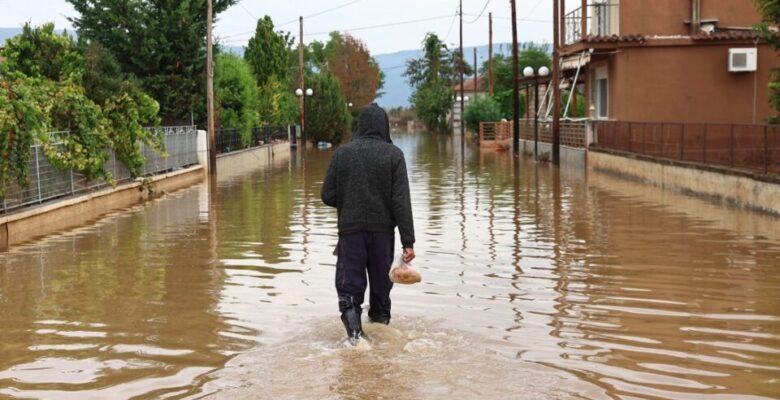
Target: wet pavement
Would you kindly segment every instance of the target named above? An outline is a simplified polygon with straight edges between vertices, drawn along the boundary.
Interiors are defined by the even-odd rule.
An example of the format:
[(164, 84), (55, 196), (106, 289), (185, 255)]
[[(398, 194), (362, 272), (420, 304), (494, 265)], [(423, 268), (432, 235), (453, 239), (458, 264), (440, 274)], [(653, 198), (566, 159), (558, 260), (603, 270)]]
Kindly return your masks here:
[(0, 255), (0, 398), (86, 399), (127, 398), (331, 399), (780, 399), (780, 219), (738, 210), (602, 175), (513, 161), (510, 155), (468, 148), (464, 153), (445, 136), (396, 136), (408, 160), (418, 240), (416, 267), (423, 273), (423, 284), (394, 288), (394, 320), (390, 327), (367, 326), (375, 341), (357, 349), (344, 346), (333, 286), (336, 213), (319, 202), (319, 187), (332, 151), (311, 149), (305, 156), (280, 156), (268, 165), (248, 165), (243, 171), (222, 171), (215, 191), (203, 185), (165, 195), (154, 201), (101, 218), (92, 225), (50, 236)]

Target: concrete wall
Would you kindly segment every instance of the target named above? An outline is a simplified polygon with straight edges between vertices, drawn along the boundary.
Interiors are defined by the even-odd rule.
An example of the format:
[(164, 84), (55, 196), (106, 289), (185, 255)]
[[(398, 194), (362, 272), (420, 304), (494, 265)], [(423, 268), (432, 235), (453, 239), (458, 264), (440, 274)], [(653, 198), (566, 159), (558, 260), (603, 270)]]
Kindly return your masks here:
[(94, 220), (111, 211), (134, 205), (154, 196), (189, 186), (202, 181), (204, 177), (204, 168), (198, 165), (189, 168), (152, 177), (148, 183), (140, 180), (80, 196), (42, 205), (0, 217), (0, 249), (4, 250), (11, 246), (29, 241), (55, 232), (77, 227)]
[[(112, 188), (102, 190), (75, 197), (49, 203), (0, 217), (0, 250), (60, 231), (80, 226), (90, 222), (111, 211), (128, 207), (144, 201), (151, 197), (191, 186), (204, 181), (208, 159), (206, 131), (199, 131), (197, 142), (198, 159), (201, 164), (181, 170), (155, 176), (146, 181), (141, 179)], [(281, 142), (272, 145), (219, 155), (217, 169), (221, 178), (253, 168), (277, 157), (290, 158), (289, 142)]]
[[(567, 166), (581, 168), (586, 168), (587, 154), (585, 149), (574, 148), (565, 146), (560, 146), (560, 162), (562, 166)], [(551, 160), (552, 152), (552, 145), (548, 143), (540, 142), (538, 144), (538, 152), (540, 159), (544, 159)], [(520, 151), (527, 156), (533, 156), (534, 152), (534, 142), (522, 139), (520, 141)]]
[(587, 161), (588, 168), (593, 171), (659, 186), (661, 188), (698, 196), (713, 201), (780, 215), (780, 179), (776, 182), (756, 179), (747, 174), (731, 174), (710, 169), (685, 166), (675, 162), (659, 162), (642, 159), (638, 157), (626, 156), (591, 150), (588, 154)]
[(256, 168), (260, 165), (265, 165), (271, 160), (280, 157), (289, 158), (291, 149), (289, 142), (279, 142), (272, 145), (249, 149), (218, 155), (217, 160), (217, 174), (219, 179), (229, 178), (233, 175), (239, 175)]

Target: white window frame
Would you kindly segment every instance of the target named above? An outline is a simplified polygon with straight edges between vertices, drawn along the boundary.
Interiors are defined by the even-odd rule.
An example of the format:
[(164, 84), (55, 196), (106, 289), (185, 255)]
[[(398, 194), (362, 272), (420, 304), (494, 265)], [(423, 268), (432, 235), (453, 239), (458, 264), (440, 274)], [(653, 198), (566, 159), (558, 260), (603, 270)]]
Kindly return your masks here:
[[(591, 117), (600, 120), (607, 120), (609, 117), (609, 83), (608, 70), (607, 66), (600, 66), (595, 69), (593, 77), (593, 81), (592, 102), (595, 106), (595, 115)], [(606, 82), (604, 93), (601, 92), (600, 80)], [(602, 100), (605, 106), (602, 110)]]

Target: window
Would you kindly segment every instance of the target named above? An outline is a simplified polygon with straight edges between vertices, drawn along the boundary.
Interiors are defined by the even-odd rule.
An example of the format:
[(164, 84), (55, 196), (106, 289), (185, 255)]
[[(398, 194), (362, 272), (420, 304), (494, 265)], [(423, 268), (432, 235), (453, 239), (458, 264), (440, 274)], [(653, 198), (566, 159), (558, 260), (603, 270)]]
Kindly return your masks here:
[(596, 110), (594, 117), (601, 119), (608, 119), (608, 72), (606, 67), (600, 67), (595, 70), (595, 79), (593, 87), (592, 100)]

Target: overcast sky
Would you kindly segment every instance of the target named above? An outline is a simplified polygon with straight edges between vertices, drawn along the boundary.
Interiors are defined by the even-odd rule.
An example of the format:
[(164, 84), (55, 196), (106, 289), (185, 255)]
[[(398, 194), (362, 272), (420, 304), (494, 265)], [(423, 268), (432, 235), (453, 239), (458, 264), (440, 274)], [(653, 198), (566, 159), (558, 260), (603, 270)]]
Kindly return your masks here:
[[(299, 15), (312, 16), (305, 19), (305, 40), (325, 39), (328, 32), (335, 30), (346, 31), (366, 42), (373, 55), (418, 48), (426, 32), (432, 31), (446, 38), (446, 43), (458, 43), (458, 24), (455, 16), (459, 0), (243, 0), (220, 15), (215, 29), (217, 37), (224, 43), (230, 45), (244, 45), (254, 30), (257, 18), (267, 14), (271, 16), (280, 29), (298, 32), (297, 20)], [(494, 42), (511, 42), (510, 0), (464, 0), (464, 46), (488, 44), (488, 12), (494, 12)], [(71, 28), (66, 18), (75, 14), (70, 4), (63, 0), (0, 0), (0, 27), (18, 27), (28, 21), (38, 25), (51, 20), (60, 28)], [(552, 42), (552, 2), (548, 0), (518, 0), (519, 41)], [(488, 4), (481, 19), (476, 18)], [(417, 21), (403, 24), (397, 23)]]

